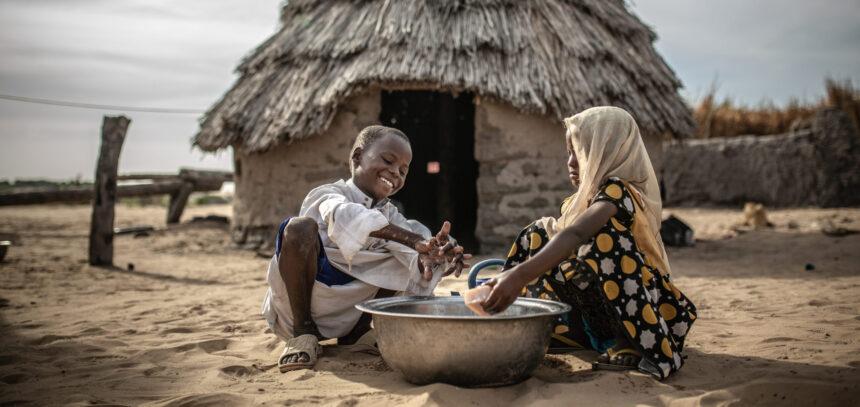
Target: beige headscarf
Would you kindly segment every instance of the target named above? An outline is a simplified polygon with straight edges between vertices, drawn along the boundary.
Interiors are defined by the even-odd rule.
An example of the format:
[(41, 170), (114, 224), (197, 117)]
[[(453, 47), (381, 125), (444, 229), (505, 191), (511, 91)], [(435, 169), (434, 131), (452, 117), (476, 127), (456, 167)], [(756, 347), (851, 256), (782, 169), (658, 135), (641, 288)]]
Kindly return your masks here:
[(657, 179), (637, 125), (631, 115), (621, 108), (604, 106), (591, 108), (564, 120), (567, 141), (578, 159), (580, 168), (580, 185), (578, 191), (567, 200), (562, 208), (562, 214), (555, 224), (555, 232), (559, 231), (570, 225), (587, 209), (589, 202), (598, 192), (600, 187), (611, 177), (616, 177), (624, 182), (634, 199), (635, 213), (632, 232), (637, 245), (645, 254), (647, 264), (658, 269), (662, 275), (670, 274), (670, 270), (664, 246), (659, 233), (661, 221), (662, 203)]

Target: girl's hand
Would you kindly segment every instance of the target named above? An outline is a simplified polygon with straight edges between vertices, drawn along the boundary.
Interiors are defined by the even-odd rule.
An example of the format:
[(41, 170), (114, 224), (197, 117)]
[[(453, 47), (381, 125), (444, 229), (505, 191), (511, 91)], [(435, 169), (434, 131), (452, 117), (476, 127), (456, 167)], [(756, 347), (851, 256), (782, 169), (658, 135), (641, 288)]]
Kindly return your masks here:
[(519, 282), (514, 272), (516, 267), (507, 271), (499, 277), (493, 278), (484, 284), (491, 286), (493, 289), (488, 299), (483, 304), (483, 308), (487, 311), (494, 314), (502, 312), (508, 308), (516, 299), (522, 291), (524, 284)]

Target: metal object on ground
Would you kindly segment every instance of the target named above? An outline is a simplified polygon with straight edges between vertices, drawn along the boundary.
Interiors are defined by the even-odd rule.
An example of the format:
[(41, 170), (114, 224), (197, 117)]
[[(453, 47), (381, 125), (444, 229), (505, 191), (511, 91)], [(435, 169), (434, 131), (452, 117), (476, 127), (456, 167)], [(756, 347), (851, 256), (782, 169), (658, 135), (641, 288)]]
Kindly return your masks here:
[(514, 384), (526, 379), (541, 362), (548, 347), (553, 322), (557, 315), (570, 311), (570, 306), (558, 302), (520, 297), (505, 312), (487, 317), (477, 316), (465, 306), (462, 297), (392, 297), (367, 301), (356, 306), (360, 310), (372, 314), (380, 352), (389, 366), (402, 373), (407, 381), (418, 385), (439, 382), (468, 387), (490, 387)]

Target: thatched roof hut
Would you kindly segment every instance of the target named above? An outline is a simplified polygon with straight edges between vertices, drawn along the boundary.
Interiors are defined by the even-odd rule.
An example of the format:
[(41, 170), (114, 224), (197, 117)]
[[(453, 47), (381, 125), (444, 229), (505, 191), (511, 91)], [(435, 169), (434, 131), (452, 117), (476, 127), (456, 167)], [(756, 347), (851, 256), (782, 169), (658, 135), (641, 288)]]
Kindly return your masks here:
[[(193, 143), (207, 152), (233, 146), (240, 161), (260, 161), (263, 154), (331, 133), (339, 113), (361, 110), (357, 104), (378, 103), (380, 92), (417, 90), (468, 96), (475, 106), (473, 137), (481, 138), (481, 104), (507, 109), (500, 116), (521, 115), (553, 123), (553, 137), (561, 140), (560, 119), (595, 105), (614, 105), (629, 109), (648, 138), (682, 137), (690, 133), (693, 125), (689, 109), (678, 95), (679, 80), (653, 48), (654, 33), (626, 8), (623, 0), (429, 0), (325, 1), (291, 0), (282, 8), (282, 28), (241, 62), (238, 81), (207, 113)], [(367, 112), (366, 123), (383, 120), (384, 110)], [(486, 121), (498, 130), (497, 120), (490, 116)], [(483, 167), (480, 148), (476, 145), (476, 157)], [(338, 136), (349, 140), (355, 133)], [(304, 145), (304, 155), (312, 146)], [(283, 208), (296, 208), (295, 202)], [(274, 218), (256, 223), (275, 222)], [(352, 131), (348, 126), (337, 131)]]

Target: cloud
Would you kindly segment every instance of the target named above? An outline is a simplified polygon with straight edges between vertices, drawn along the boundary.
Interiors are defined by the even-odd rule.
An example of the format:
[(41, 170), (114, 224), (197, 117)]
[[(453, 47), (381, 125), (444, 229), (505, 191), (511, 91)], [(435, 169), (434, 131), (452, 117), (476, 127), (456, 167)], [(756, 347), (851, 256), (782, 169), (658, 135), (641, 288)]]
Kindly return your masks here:
[[(209, 109), (236, 79), (233, 71), (241, 59), (277, 29), (281, 0), (123, 0), (0, 0), (0, 93), (94, 103), (198, 109)], [(782, 103), (793, 96), (811, 99), (822, 93), (824, 75), (860, 80), (860, 8), (855, 0), (827, 0), (812, 2), (797, 0), (731, 0), (709, 1), (669, 0), (638, 0), (630, 7), (658, 33), (657, 49), (685, 84), (684, 94), (693, 99), (704, 92), (715, 77), (719, 77), (720, 93), (750, 104), (765, 97)], [(102, 112), (0, 102), (0, 177), (42, 176), (61, 177), (92, 173)], [(190, 152), (189, 140), (197, 128), (197, 117), (135, 114), (121, 165), (124, 170), (171, 170), (186, 164), (230, 168), (229, 156), (201, 158), (202, 154)]]
[(693, 99), (703, 94), (714, 79), (718, 78), (721, 95), (727, 95), (746, 103), (755, 103), (765, 98), (783, 103), (794, 97), (812, 99), (823, 93), (823, 80), (826, 75), (860, 80), (860, 25), (860, 9), (854, 0), (831, 0), (815, 2), (774, 0), (743, 1), (739, 0), (723, 0), (716, 2), (695, 2), (676, 0), (638, 1), (632, 5), (632, 10), (658, 33), (657, 48), (686, 85), (686, 93)]
[[(280, 1), (194, 0), (179, 2), (159, 0), (104, 1), (94, 0), (47, 0), (37, 1), (7, 0), (0, 3), (0, 93), (103, 104), (208, 109), (235, 80), (233, 70), (243, 56), (277, 29)], [(95, 161), (102, 115), (122, 112), (74, 109), (0, 101), (0, 139), (5, 147), (0, 150), (0, 177), (38, 177), (67, 178), (79, 174), (90, 179)], [(198, 128), (198, 116), (134, 113), (120, 164), (120, 171), (174, 171), (181, 166), (231, 169), (230, 154), (206, 155), (191, 148), (190, 139)]]

